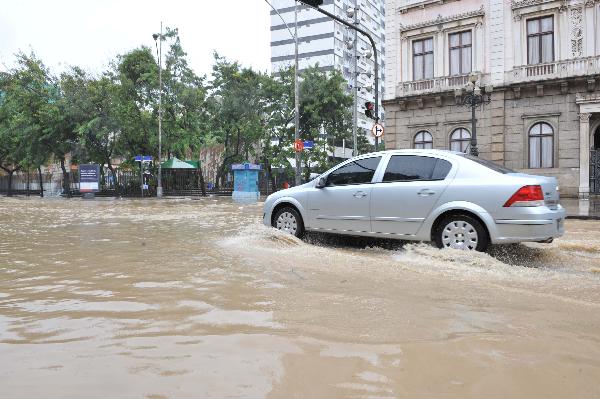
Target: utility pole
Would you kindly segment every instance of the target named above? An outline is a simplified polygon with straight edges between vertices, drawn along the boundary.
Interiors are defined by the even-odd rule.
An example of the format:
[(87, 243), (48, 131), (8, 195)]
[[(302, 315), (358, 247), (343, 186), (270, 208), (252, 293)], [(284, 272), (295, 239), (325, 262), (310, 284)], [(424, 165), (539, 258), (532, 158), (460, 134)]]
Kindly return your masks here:
[[(353, 64), (354, 78), (353, 97), (354, 101), (353, 108), (353, 157), (358, 155), (357, 133), (358, 111), (357, 113), (358, 101), (358, 75), (359, 77), (358, 69), (357, 54), (358, 42), (358, 32), (354, 29), (354, 45)], [(357, 27), (359, 23), (358, 16), (358, 0), (355, 0), (354, 7), (354, 23)]]
[(159, 81), (159, 95), (158, 118), (158, 166), (157, 189), (157, 197), (159, 198), (163, 197), (162, 177), (162, 156), (161, 158), (162, 150), (162, 93), (163, 89), (162, 84), (162, 52), (163, 30), (163, 24), (161, 20), (160, 27), (160, 35), (154, 34), (153, 37), (156, 43), (156, 39), (159, 39), (158, 48), (157, 47), (158, 55)]
[[(299, 114), (300, 110), (299, 99), (300, 94), (299, 81), (299, 60), (298, 55), (299, 51), (298, 28), (298, 3), (296, 0), (295, 5), (295, 32), (294, 36), (295, 42), (295, 141), (300, 139), (300, 123)], [(298, 186), (301, 184), (301, 155), (299, 151), (295, 151), (295, 185)]]
[[(299, 104), (300, 100), (299, 77), (298, 44), (299, 46), (298, 35), (297, 17), (298, 13), (298, 0), (295, 0), (295, 33), (293, 33), (285, 20), (274, 6), (267, 0), (264, 1), (275, 11), (286, 27), (291, 36), (294, 38), (295, 46), (295, 70), (294, 74), (295, 90), (295, 115), (294, 119), (295, 123), (295, 140), (300, 139), (299, 129), (300, 131), (299, 122)], [(296, 151), (295, 160), (296, 165), (295, 170), (295, 181), (296, 185), (301, 185), (301, 167), (300, 163), (301, 161), (300, 154)]]

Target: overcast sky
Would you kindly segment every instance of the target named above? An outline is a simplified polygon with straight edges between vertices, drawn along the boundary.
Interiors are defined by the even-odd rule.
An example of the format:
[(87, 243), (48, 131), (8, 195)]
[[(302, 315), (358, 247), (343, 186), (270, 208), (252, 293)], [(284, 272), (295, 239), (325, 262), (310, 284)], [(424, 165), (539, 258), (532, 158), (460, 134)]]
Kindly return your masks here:
[(140, 45), (155, 46), (151, 34), (159, 31), (161, 19), (166, 27), (178, 27), (183, 48), (187, 52), (190, 64), (199, 75), (209, 74), (211, 70), (213, 49), (230, 59), (263, 71), (270, 70), (270, 30), (269, 7), (263, 0), (44, 0), (2, 0), (0, 16), (0, 66), (2, 70), (13, 65), (15, 53), (19, 50), (27, 52), (33, 50), (53, 72), (61, 72), (68, 65), (78, 65), (91, 72), (101, 72), (112, 58)]

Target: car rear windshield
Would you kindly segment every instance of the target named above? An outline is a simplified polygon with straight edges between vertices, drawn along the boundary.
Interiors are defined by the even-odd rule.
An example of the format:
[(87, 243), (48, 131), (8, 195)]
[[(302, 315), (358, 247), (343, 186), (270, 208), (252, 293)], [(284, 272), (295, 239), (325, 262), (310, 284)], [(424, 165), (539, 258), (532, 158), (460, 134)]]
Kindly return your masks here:
[(512, 173), (516, 173), (515, 171), (487, 160), (481, 158), (466, 154), (459, 154), (462, 156), (481, 165), (486, 167), (499, 173), (505, 174)]

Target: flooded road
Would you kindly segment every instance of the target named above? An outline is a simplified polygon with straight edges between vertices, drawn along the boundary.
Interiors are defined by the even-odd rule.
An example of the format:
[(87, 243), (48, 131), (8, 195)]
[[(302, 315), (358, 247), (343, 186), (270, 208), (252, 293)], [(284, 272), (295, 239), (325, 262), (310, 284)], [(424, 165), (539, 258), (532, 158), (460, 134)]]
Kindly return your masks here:
[(428, 245), (368, 242), (313, 235), (303, 242), (260, 225), (261, 205), (243, 207), (228, 200), (53, 200), (0, 198), (0, 397), (5, 398), (473, 398), (600, 398), (600, 222), (567, 221), (567, 236), (550, 245), (527, 244), (494, 249), (491, 255), (437, 250)]

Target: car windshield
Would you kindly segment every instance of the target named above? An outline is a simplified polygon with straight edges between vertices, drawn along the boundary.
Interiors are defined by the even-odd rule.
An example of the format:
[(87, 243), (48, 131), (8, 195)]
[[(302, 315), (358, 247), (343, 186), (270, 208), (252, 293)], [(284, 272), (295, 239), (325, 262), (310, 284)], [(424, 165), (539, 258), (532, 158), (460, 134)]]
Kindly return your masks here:
[(461, 156), (477, 163), (490, 169), (502, 174), (517, 173), (515, 171), (487, 160), (481, 158), (466, 154), (460, 154)]

